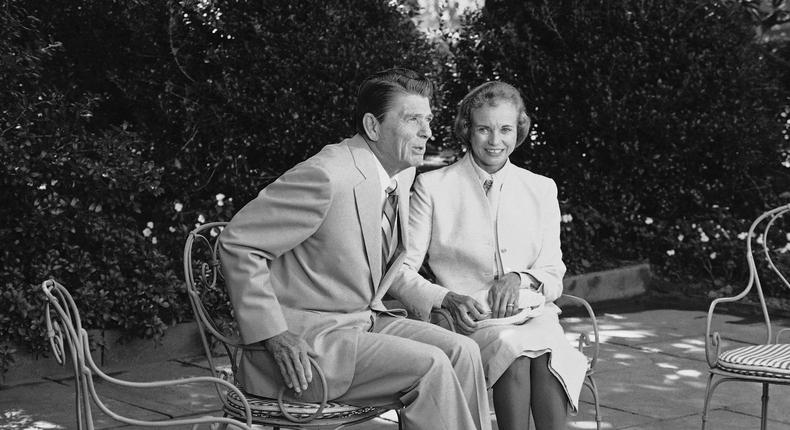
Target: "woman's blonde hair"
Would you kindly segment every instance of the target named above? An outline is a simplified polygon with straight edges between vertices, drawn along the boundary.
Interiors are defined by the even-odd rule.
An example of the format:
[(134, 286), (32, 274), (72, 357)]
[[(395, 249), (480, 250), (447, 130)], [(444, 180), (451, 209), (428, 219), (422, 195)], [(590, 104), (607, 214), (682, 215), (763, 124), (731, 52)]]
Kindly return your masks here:
[(454, 125), (454, 134), (464, 146), (470, 147), (470, 128), (472, 121), (471, 115), (472, 111), (485, 105), (496, 106), (502, 102), (508, 102), (513, 104), (518, 112), (517, 127), (517, 135), (516, 148), (523, 143), (530, 131), (531, 121), (526, 112), (525, 105), (519, 91), (511, 85), (500, 81), (489, 81), (471, 90), (460, 102)]

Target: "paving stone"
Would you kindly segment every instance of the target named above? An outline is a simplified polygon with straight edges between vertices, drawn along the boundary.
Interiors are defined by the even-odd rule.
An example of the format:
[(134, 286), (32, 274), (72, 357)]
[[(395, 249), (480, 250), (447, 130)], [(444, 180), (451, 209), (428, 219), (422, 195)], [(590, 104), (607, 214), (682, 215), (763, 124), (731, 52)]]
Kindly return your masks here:
[[(719, 331), (720, 335), (725, 341), (724, 347), (727, 348), (726, 340), (733, 340), (753, 344), (766, 342), (767, 336), (767, 332), (765, 324), (761, 317), (757, 318), (723, 314), (717, 313), (714, 317), (712, 325), (712, 331)], [(772, 320), (772, 338), (775, 338), (778, 329), (783, 328), (790, 327), (790, 321), (784, 319)], [(706, 320), (702, 321), (703, 338), (705, 328)], [(790, 338), (784, 337), (784, 343), (790, 342)]]
[(616, 370), (625, 367), (633, 366), (643, 359), (639, 356), (644, 353), (638, 349), (628, 347), (618, 346), (607, 344), (600, 344), (599, 351), (598, 360), (595, 367), (596, 374), (609, 370)]
[[(35, 384), (15, 387), (7, 390), (3, 390), (0, 399), (0, 428), (60, 428), (69, 429), (76, 428), (75, 393), (73, 386), (52, 382), (44, 384)], [(164, 419), (168, 416), (112, 399), (106, 399), (105, 403), (112, 410), (120, 414), (146, 420)], [(97, 429), (109, 428), (118, 425), (117, 421), (110, 418), (93, 405), (94, 424)], [(27, 427), (12, 427), (10, 423), (2, 421), (27, 422)]]
[[(759, 418), (724, 410), (719, 410), (709, 416), (707, 429), (712, 430), (735, 430), (758, 429), (760, 425)], [(669, 420), (660, 420), (651, 423), (622, 428), (626, 430), (668, 430), (691, 429), (701, 429), (701, 415), (693, 415)], [(790, 430), (790, 425), (769, 420), (768, 427), (771, 430)]]
[[(602, 424), (600, 429), (605, 430), (621, 428), (623, 426), (632, 426), (650, 422), (651, 417), (642, 416), (621, 410), (609, 408), (602, 406), (601, 411)], [(581, 397), (580, 410), (576, 416), (569, 417), (568, 428), (573, 429), (595, 429), (596, 427), (594, 406), (589, 391), (583, 389)], [(534, 425), (530, 428), (534, 429)]]
[[(34, 384), (44, 382), (49, 379), (61, 379), (73, 377), (74, 373), (70, 353), (67, 349), (64, 364), (60, 364), (54, 357), (52, 352), (47, 350), (45, 355), (34, 355), (24, 351), (18, 351), (14, 363), (10, 363), (7, 372), (0, 381), (2, 381), (2, 386), (0, 386), (0, 390), (14, 386)], [(100, 360), (100, 353), (94, 351), (93, 356), (95, 360)]]
[[(204, 355), (200, 355), (202, 356), (197, 356), (174, 360), (179, 363), (204, 369), (209, 371), (210, 367), (207, 357), (206, 359)], [(228, 365), (230, 362), (228, 356), (221, 356), (213, 358), (215, 365), (218, 366)], [(206, 375), (211, 374), (207, 372)]]
[[(100, 396), (112, 399), (172, 417), (177, 417), (197, 413), (204, 413), (221, 409), (221, 403), (214, 385), (210, 383), (202, 383), (194, 382), (165, 387), (149, 388), (131, 388), (101, 381), (97, 383), (97, 391)], [(199, 367), (184, 365), (180, 363), (168, 361), (168, 362), (141, 365), (114, 377), (127, 381), (136, 382), (157, 381), (209, 375), (207, 370)]]
[(643, 359), (635, 361), (631, 366), (625, 366), (620, 369), (600, 372), (596, 375), (602, 399), (601, 403), (607, 407), (624, 410), (639, 415), (660, 419), (675, 418), (700, 412), (706, 379), (704, 364), (698, 361), (672, 357), (657, 353), (647, 354), (642, 355)]
[[(704, 356), (705, 311), (652, 310), (637, 312), (604, 314), (599, 318), (605, 343), (601, 344), (596, 377), (601, 399), (604, 429), (700, 429), (702, 407), (708, 371)], [(0, 388), (0, 427), (66, 429), (75, 428), (73, 398), (73, 378)], [(162, 419), (169, 416), (186, 417), (219, 414), (219, 405), (210, 386), (196, 386), (183, 389), (158, 389), (150, 392), (115, 387), (102, 383), (98, 387), (111, 407), (122, 414), (141, 419)], [(760, 389), (758, 384), (730, 382), (721, 385), (714, 395), (710, 414), (711, 430), (750, 429), (759, 427)], [(122, 379), (136, 381), (168, 379), (208, 375), (208, 362), (202, 355), (192, 355), (181, 359), (147, 364), (137, 363), (119, 367), (113, 375)], [(769, 408), (770, 430), (790, 429), (790, 386), (772, 386)], [(721, 322), (731, 339), (746, 341), (762, 336), (759, 321), (738, 316), (722, 315)], [(590, 429), (596, 427), (590, 393), (583, 388), (580, 414), (569, 419), (569, 429)], [(356, 430), (397, 429), (393, 411), (390, 415), (351, 428)], [(589, 327), (589, 319), (569, 317), (562, 320), (571, 341), (573, 337), (572, 329)], [(95, 411), (96, 428), (137, 428), (119, 423)], [(743, 342), (731, 341), (734, 346), (742, 346)]]
[(700, 324), (700, 318), (704, 313), (697, 311), (671, 310), (652, 310), (635, 313), (607, 313), (597, 318), (602, 342), (615, 344), (632, 346), (651, 343), (670, 341), (682, 338), (695, 336), (704, 337), (704, 318)]
[(202, 366), (173, 360), (154, 363), (150, 363), (129, 368), (122, 372), (117, 374), (119, 378), (136, 381), (152, 381), (197, 376), (211, 376), (207, 366)]
[(76, 428), (76, 423), (74, 405), (74, 389), (63, 385), (52, 383), (18, 386), (0, 391), (0, 428), (22, 429), (27, 428), (43, 428), (49, 426), (56, 429)]
[[(762, 389), (760, 384), (735, 381), (729, 381), (721, 384), (717, 387), (711, 400), (711, 409), (721, 408), (751, 416), (759, 417), (761, 413), (761, 401)], [(778, 385), (770, 385), (769, 392), (768, 414), (769, 420), (790, 424), (790, 386)]]
[(104, 330), (97, 333), (103, 337), (102, 359), (101, 366), (114, 369), (123, 366), (165, 361), (176, 356), (182, 356), (197, 355), (203, 352), (203, 348), (195, 322), (179, 324), (169, 327), (160, 341), (156, 341), (152, 339), (126, 338), (117, 330)]
[(704, 336), (689, 337), (679, 338), (668, 341), (643, 344), (636, 346), (637, 349), (650, 353), (659, 353), (700, 361), (706, 361), (705, 354)]

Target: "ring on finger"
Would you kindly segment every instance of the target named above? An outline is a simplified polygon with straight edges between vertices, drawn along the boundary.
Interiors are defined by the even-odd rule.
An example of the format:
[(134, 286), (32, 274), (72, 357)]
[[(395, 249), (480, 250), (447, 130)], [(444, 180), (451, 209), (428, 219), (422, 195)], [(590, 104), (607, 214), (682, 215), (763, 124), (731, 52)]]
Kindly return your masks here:
[(514, 307), (514, 304), (512, 303), (509, 304), (508, 305), (507, 303), (506, 308), (510, 308)]

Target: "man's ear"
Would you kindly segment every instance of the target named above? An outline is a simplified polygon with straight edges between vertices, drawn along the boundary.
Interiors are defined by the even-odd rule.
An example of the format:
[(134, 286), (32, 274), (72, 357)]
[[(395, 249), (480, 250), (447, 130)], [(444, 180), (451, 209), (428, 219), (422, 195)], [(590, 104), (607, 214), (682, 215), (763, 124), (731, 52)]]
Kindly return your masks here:
[(364, 130), (367, 135), (368, 139), (375, 142), (379, 140), (379, 134), (380, 124), (378, 120), (372, 113), (365, 113), (362, 120)]

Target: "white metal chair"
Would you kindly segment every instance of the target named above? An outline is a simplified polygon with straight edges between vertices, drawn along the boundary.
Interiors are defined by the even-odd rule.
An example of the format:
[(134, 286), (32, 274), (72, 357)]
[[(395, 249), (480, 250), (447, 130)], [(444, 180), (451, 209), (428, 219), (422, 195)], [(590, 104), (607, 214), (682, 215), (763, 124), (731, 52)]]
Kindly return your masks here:
[[(769, 233), (776, 220), (790, 212), (790, 205), (785, 205), (765, 212), (753, 222), (748, 232), (746, 248), (746, 255), (749, 271), (749, 279), (744, 291), (733, 297), (718, 298), (711, 303), (707, 317), (705, 354), (709, 365), (709, 374), (702, 416), (702, 429), (706, 429), (708, 408), (713, 394), (718, 385), (727, 381), (739, 381), (762, 383), (761, 429), (765, 430), (767, 423), (767, 412), (770, 384), (790, 385), (790, 343), (780, 343), (780, 336), (790, 328), (779, 329), (776, 338), (772, 337), (772, 327), (752, 247), (753, 240), (761, 245), (766, 263), (784, 285), (790, 289), (790, 283), (777, 267), (771, 255), (770, 241), (772, 237)], [(725, 303), (734, 303), (746, 297), (753, 287), (757, 293), (766, 330), (765, 343), (731, 349), (723, 349), (722, 336), (718, 331), (712, 331), (715, 306)], [(761, 233), (755, 234), (765, 222)]]
[(79, 312), (74, 300), (66, 288), (54, 280), (47, 280), (42, 283), (41, 288), (46, 297), (46, 320), (48, 337), (55, 357), (60, 364), (65, 364), (67, 348), (75, 376), (77, 428), (93, 430), (92, 401), (104, 413), (116, 420), (130, 425), (161, 428), (168, 426), (190, 426), (194, 429), (203, 424), (233, 425), (250, 430), (252, 425), (252, 417), (250, 407), (245, 404), (242, 422), (228, 418), (208, 416), (205, 417), (148, 421), (126, 417), (114, 412), (103, 402), (94, 385), (94, 376), (109, 383), (131, 388), (155, 388), (185, 384), (208, 383), (223, 387), (231, 392), (240, 393), (238, 389), (226, 381), (213, 377), (194, 377), (172, 380), (149, 382), (135, 382), (122, 380), (105, 374), (94, 362), (90, 350), (88, 333), (82, 326)]
[[(602, 418), (600, 411), (600, 404), (597, 386), (594, 378), (595, 368), (598, 360), (599, 348), (599, 333), (597, 321), (594, 311), (587, 301), (579, 297), (567, 294), (564, 294), (554, 303), (561, 307), (566, 303), (581, 306), (586, 310), (589, 320), (592, 333), (592, 338), (587, 331), (579, 333), (577, 348), (581, 352), (587, 357), (588, 363), (584, 384), (590, 391), (593, 397), (595, 411), (596, 429), (601, 430)], [(430, 321), (451, 331), (455, 331), (455, 326), (452, 317), (448, 311), (444, 309), (436, 309), (431, 312)]]
[[(184, 248), (184, 267), (187, 290), (211, 370), (214, 376), (221, 377), (241, 387), (236, 378), (240, 356), (244, 350), (261, 350), (263, 348), (241, 344), (228, 300), (218, 254), (218, 235), (227, 222), (215, 222), (202, 225), (190, 232)], [(247, 393), (242, 394), (235, 390), (226, 395), (220, 392), (226, 416), (237, 418), (242, 416), (241, 401), (246, 399), (252, 410), (253, 422), (278, 428), (289, 428), (310, 429), (317, 428), (338, 429), (373, 419), (390, 410), (386, 408), (356, 406), (327, 401), (327, 390), (323, 372), (316, 362), (311, 359), (314, 370), (314, 383), (321, 383), (324, 399), (319, 403), (287, 402), (283, 400), (285, 387), (281, 389), (277, 399), (260, 397)], [(230, 361), (229, 366), (218, 366), (215, 358), (214, 347), (221, 345)]]

